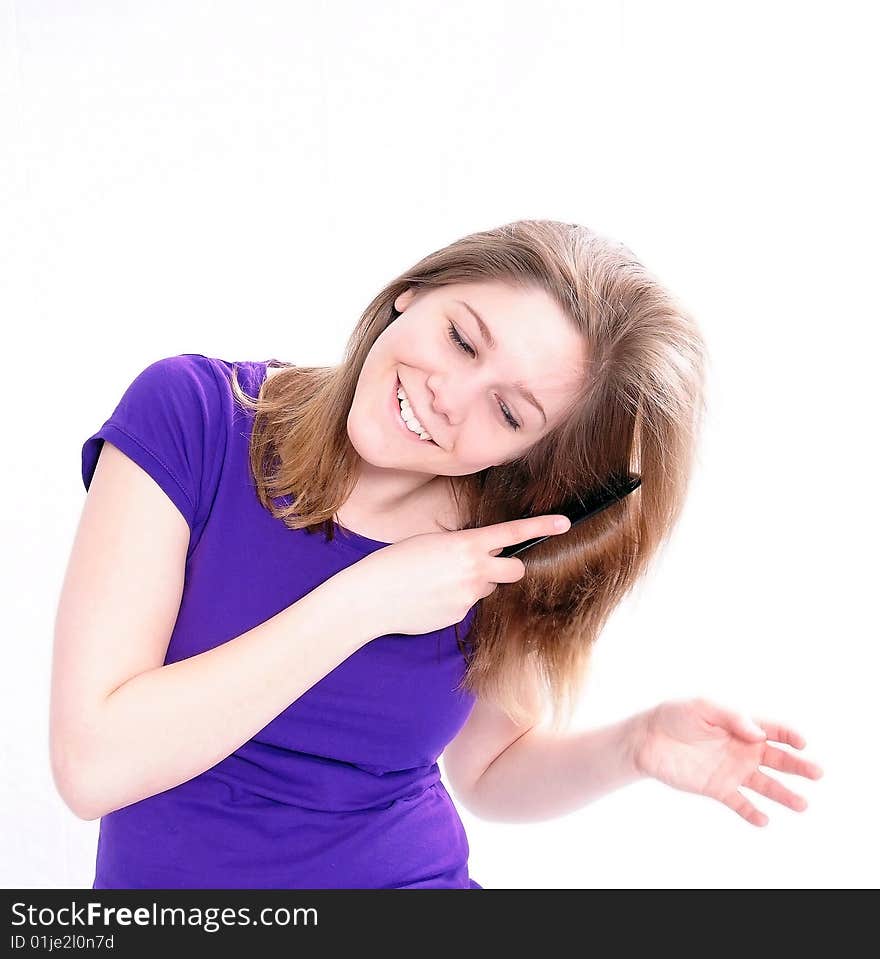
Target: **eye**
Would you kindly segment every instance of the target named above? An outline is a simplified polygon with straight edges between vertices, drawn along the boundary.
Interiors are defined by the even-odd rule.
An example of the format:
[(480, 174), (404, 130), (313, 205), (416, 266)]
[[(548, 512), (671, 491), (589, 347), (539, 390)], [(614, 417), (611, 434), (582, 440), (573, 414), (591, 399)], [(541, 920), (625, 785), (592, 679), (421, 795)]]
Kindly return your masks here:
[[(450, 339), (464, 352), (472, 357), (476, 357), (476, 353), (460, 336), (454, 324), (450, 321), (448, 328)], [(503, 402), (499, 400), (499, 405), (506, 420), (509, 426), (515, 431), (520, 429), (521, 425), (512, 415), (509, 410)]]

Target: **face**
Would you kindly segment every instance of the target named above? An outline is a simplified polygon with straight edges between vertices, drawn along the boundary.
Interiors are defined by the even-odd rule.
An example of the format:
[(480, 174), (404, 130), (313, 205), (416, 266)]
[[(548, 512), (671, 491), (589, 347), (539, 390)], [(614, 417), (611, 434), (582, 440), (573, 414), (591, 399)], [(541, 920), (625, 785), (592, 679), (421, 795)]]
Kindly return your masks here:
[[(581, 382), (587, 358), (586, 344), (562, 311), (542, 289), (523, 290), (496, 281), (448, 285), (419, 293), (408, 290), (394, 302), (401, 314), (375, 341), (361, 371), (347, 425), (349, 437), (362, 459), (377, 467), (412, 473), (453, 476), (471, 474), (516, 458), (556, 425)], [(433, 441), (424, 440), (404, 426), (398, 401), (398, 385), (402, 386), (417, 422)]]

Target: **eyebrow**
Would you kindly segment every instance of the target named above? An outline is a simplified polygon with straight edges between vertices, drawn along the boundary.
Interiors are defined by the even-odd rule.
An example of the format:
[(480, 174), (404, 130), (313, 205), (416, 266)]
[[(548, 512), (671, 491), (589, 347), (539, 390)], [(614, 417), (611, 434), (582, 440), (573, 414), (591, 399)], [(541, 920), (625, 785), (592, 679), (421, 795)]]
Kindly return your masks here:
[[(479, 328), (487, 347), (491, 350), (495, 350), (497, 346), (497, 342), (492, 335), (488, 327), (482, 318), (471, 305), (462, 300), (455, 300), (455, 302), (463, 306), (468, 310), (475, 320)], [(547, 417), (543, 408), (533, 393), (525, 388), (520, 381), (515, 381), (513, 384), (519, 394), (539, 411), (544, 420), (544, 426), (547, 422)]]

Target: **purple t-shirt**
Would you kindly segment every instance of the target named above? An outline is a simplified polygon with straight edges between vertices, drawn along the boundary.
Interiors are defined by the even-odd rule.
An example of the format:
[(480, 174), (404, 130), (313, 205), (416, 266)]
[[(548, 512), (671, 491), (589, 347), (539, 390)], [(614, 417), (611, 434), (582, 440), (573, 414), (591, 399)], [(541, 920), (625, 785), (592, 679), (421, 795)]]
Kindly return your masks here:
[[(112, 812), (101, 818), (93, 888), (482, 888), (468, 873), (469, 844), (460, 817), (441, 779), (437, 759), (470, 715), (475, 698), (456, 687), (464, 675), (465, 663), (451, 627), (419, 636), (390, 634), (375, 638), (348, 657), (233, 753), (191, 780)], [(184, 353), (153, 362), (131, 382), (108, 421), (82, 445), (82, 476), (88, 490), (104, 439), (111, 441), (151, 476), (184, 516), (190, 529), (183, 595), (164, 663), (180, 661), (228, 641), (277, 614), (342, 569), (387, 544), (336, 526), (334, 539), (289, 528), (260, 505), (248, 464), (248, 442), (254, 416), (235, 402), (229, 381), (234, 362)], [(235, 363), (244, 392), (256, 396), (270, 361)], [(458, 628), (466, 639), (477, 606), (472, 607)]]

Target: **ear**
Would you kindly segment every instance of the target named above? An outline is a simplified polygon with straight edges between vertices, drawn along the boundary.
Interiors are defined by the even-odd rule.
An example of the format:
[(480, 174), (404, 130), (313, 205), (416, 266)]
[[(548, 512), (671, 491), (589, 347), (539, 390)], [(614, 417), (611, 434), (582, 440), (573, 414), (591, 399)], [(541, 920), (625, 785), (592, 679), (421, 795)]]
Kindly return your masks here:
[(394, 302), (394, 308), (400, 313), (404, 312), (408, 307), (416, 296), (416, 292), (414, 288), (410, 287), (402, 293), (398, 295)]

